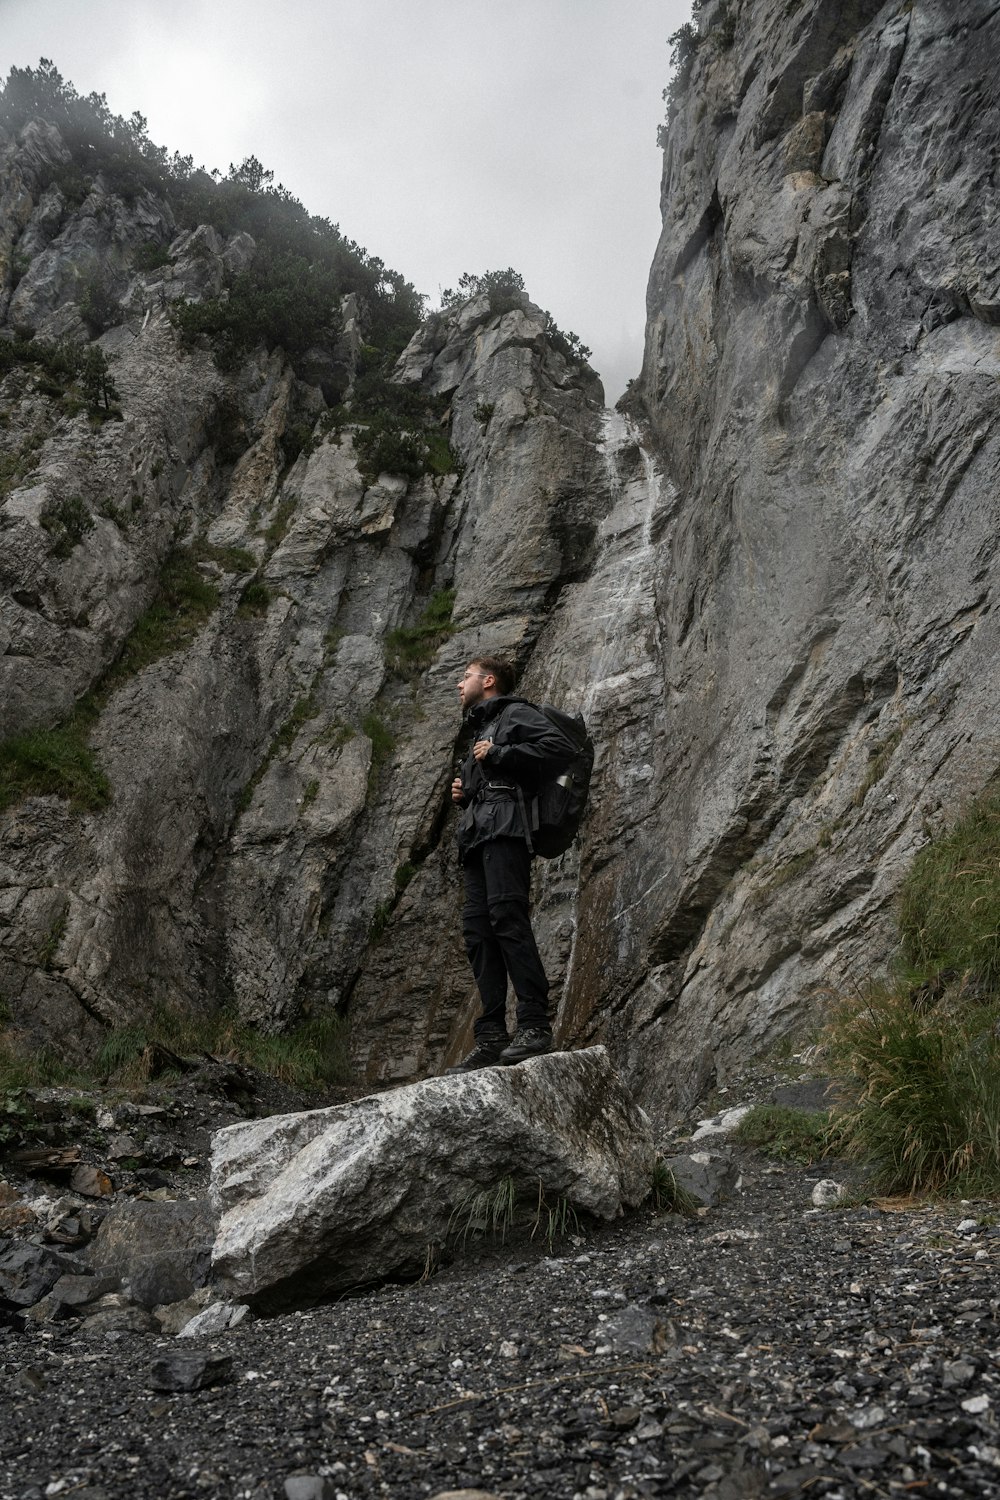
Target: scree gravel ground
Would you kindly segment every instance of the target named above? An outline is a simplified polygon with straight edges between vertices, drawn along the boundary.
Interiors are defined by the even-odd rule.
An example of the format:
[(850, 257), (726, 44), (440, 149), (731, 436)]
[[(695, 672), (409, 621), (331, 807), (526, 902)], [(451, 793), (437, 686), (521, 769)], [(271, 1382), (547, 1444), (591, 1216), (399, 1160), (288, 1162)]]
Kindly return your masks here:
[(190, 1342), (130, 1334), (86, 1340), (67, 1325), (0, 1336), (3, 1394), (0, 1493), (7, 1500), (241, 1496), (284, 1500), (289, 1478), (312, 1475), (311, 1494), (331, 1497), (419, 1496), (472, 1487), (515, 1500), (623, 1500), (651, 1496), (1000, 1496), (1000, 1346), (996, 1276), (1000, 1236), (985, 1205), (809, 1208), (814, 1174), (746, 1153), (741, 1191), (696, 1221), (645, 1214), (553, 1244), (477, 1245), (421, 1284), (391, 1287), (299, 1313), (250, 1322), (195, 1347), (233, 1358), (232, 1381), (188, 1394), (165, 1394), (151, 1385), (153, 1359)]

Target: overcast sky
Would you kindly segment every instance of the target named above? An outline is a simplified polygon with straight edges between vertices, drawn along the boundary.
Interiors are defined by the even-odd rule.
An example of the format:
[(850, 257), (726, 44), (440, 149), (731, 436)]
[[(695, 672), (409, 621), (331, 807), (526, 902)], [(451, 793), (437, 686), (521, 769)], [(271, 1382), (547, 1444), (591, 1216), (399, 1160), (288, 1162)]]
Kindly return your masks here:
[(512, 266), (523, 274), (530, 296), (590, 346), (612, 403), (641, 365), (646, 279), (657, 240), (660, 157), (655, 141), (668, 69), (667, 36), (690, 15), (690, 0), (281, 0), (0, 0), (1, 73), (49, 57), (81, 93), (104, 92), (116, 114), (144, 113), (152, 140), (224, 171), (253, 152), (304, 204), (406, 276), (434, 304), (461, 274)]

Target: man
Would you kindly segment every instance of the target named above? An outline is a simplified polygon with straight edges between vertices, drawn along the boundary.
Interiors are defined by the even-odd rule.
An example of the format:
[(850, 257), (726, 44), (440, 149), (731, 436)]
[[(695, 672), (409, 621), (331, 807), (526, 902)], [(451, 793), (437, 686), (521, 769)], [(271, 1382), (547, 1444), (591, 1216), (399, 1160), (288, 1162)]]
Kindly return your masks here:
[[(510, 695), (515, 681), (512, 665), (499, 657), (485, 656), (470, 663), (458, 685), (459, 698), (475, 734), (472, 748), (452, 786), (452, 800), (465, 810), (457, 828), (465, 885), (463, 928), (465, 945), (482, 1001), (482, 1013), (474, 1025), (476, 1044), (471, 1054), (448, 1072), (459, 1073), (497, 1064), (510, 1065), (549, 1051), (553, 1042), (547, 1002), (549, 987), (531, 927), (529, 908), (531, 851), (525, 838), (524, 819), (536, 788), (565, 760), (565, 742), (539, 709)], [(505, 1020), (508, 978), (513, 986), (517, 1003), (517, 1030), (511, 1041)]]

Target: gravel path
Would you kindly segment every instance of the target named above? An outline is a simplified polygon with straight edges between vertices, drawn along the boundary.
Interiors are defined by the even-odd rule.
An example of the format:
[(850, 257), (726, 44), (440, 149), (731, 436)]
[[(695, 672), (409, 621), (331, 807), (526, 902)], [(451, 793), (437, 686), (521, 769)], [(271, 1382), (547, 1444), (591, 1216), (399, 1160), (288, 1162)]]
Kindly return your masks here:
[(621, 1500), (650, 1496), (871, 1496), (904, 1494), (1000, 1496), (1000, 1336), (997, 1323), (1000, 1234), (982, 1205), (902, 1209), (839, 1207), (810, 1212), (810, 1187), (821, 1174), (742, 1155), (742, 1185), (723, 1206), (694, 1221), (645, 1214), (555, 1243), (476, 1247), (420, 1285), (390, 1288), (296, 1315), (250, 1322), (195, 1348), (233, 1358), (232, 1381), (188, 1394), (165, 1394), (150, 1383), (153, 1359), (192, 1342), (129, 1334), (86, 1340), (65, 1324), (26, 1333), (0, 1331), (2, 1500), (69, 1494), (79, 1497), (285, 1497), (290, 1476), (317, 1476), (297, 1490), (304, 1497), (420, 1496), (472, 1487), (515, 1500)]

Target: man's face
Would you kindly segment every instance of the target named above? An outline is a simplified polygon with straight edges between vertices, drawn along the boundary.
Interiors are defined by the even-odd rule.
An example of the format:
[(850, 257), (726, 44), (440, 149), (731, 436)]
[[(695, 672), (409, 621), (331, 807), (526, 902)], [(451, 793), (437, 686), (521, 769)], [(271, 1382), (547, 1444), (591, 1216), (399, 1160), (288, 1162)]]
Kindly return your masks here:
[(495, 680), (492, 673), (484, 673), (480, 667), (473, 663), (466, 668), (463, 678), (458, 681), (458, 691), (463, 710), (468, 710), (483, 699), (489, 688), (495, 686)]

